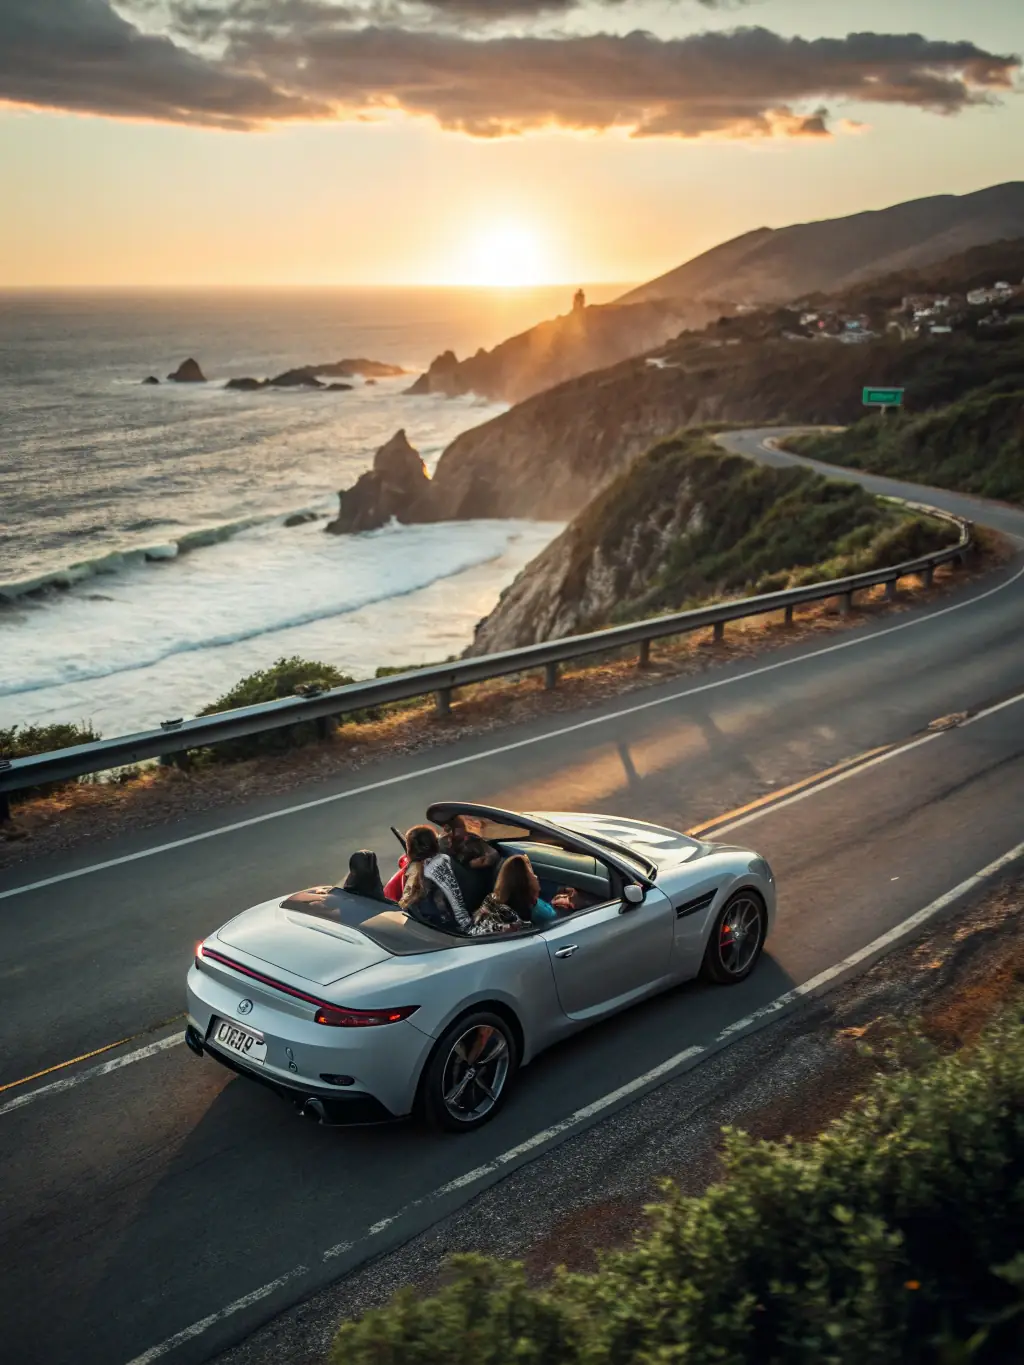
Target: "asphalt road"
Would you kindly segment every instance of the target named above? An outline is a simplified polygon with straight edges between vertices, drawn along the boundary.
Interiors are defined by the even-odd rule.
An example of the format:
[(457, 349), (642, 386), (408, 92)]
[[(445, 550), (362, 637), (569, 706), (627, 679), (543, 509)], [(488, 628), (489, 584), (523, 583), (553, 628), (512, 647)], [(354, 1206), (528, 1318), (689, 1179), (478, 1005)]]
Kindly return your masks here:
[[(590, 708), (404, 759), (284, 799), (222, 812), (0, 875), (0, 1086), (127, 1038), (126, 1046), (0, 1093), (0, 1339), (9, 1365), (144, 1365), (204, 1360), (273, 1312), (438, 1217), (560, 1135), (543, 1136), (687, 1049), (710, 1043), (723, 1029), (877, 938), (1021, 841), (1024, 788), (1024, 661), (1024, 571), (1018, 562), (938, 602)], [(779, 876), (781, 916), (756, 976), (737, 989), (686, 987), (562, 1045), (527, 1070), (501, 1119), (473, 1136), (441, 1139), (407, 1126), (349, 1132), (304, 1126), (282, 1102), (178, 1046), (179, 1024), (150, 1031), (182, 1010), (184, 975), (196, 940), (249, 902), (336, 876), (355, 846), (394, 856), (388, 826), (411, 824), (434, 798), (463, 797), (516, 806), (618, 811), (685, 828), (883, 744), (894, 751), (791, 804), (755, 813), (735, 835), (763, 850)], [(866, 485), (949, 508), (1024, 539), (1024, 511), (865, 478)], [(959, 712), (982, 713), (970, 724), (924, 738), (932, 720)], [(743, 433), (729, 443), (768, 461), (757, 434)]]

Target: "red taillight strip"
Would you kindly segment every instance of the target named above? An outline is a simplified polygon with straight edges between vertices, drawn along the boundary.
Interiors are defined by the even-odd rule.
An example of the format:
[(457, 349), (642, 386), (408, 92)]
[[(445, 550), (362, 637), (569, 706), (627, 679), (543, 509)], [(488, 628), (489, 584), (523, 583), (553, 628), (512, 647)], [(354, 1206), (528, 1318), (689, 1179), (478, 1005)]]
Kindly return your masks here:
[(332, 1004), (239, 963), (203, 944), (198, 955), (202, 959), (211, 959), (239, 973), (286, 994), (318, 1007), (334, 1010), (338, 1010), (339, 1006)]

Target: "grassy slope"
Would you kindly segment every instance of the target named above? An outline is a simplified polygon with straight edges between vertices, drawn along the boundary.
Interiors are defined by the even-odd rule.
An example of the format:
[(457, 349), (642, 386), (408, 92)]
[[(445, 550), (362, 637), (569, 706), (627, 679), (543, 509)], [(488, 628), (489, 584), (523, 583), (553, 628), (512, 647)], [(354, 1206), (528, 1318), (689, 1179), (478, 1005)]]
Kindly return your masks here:
[(1024, 503), (1024, 389), (1007, 392), (980, 391), (946, 407), (924, 414), (868, 418), (840, 433), (816, 433), (790, 439), (789, 448), (824, 461), (988, 497)]
[[(904, 514), (864, 493), (857, 485), (824, 479), (810, 471), (759, 466), (744, 458), (723, 453), (702, 435), (684, 434), (658, 444), (596, 498), (567, 529), (572, 552), (565, 587), (567, 594), (578, 591), (595, 555), (619, 570), (616, 617), (622, 619), (680, 608), (707, 597), (751, 591), (765, 591), (862, 571), (908, 559), (949, 542), (955, 534), (946, 524)], [(637, 537), (638, 526), (652, 533)]]

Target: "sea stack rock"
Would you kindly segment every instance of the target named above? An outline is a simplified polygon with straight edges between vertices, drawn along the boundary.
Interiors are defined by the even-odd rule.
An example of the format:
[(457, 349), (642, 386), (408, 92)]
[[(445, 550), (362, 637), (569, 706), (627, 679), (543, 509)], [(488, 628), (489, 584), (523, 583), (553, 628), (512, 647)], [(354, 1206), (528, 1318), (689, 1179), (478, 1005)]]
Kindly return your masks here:
[(181, 363), (177, 370), (168, 376), (169, 381), (179, 383), (206, 383), (206, 378), (195, 358), (189, 358)]
[(143, 385), (159, 385), (160, 381), (157, 377), (150, 375), (145, 378), (142, 382)]
[(432, 486), (424, 463), (418, 452), (409, 442), (403, 428), (376, 452), (371, 470), (364, 473), (350, 489), (341, 491), (339, 515), (324, 528), (332, 534), (345, 534), (378, 529), (394, 519), (407, 524), (438, 520), (432, 506)]
[(447, 350), (433, 360), (427, 371), (419, 376), (406, 392), (411, 395), (440, 393), (450, 397), (459, 395), (467, 390), (459, 382), (460, 367), (455, 352)]
[(264, 382), (252, 377), (241, 377), (229, 379), (225, 385), (225, 389), (247, 392), (257, 391), (265, 387)]

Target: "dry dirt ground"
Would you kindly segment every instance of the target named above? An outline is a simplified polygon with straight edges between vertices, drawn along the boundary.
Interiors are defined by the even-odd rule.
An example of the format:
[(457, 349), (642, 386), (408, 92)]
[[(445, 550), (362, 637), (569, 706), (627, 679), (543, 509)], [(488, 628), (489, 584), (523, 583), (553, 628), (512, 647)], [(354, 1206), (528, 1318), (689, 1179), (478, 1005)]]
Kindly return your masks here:
[(581, 1272), (595, 1268), (599, 1251), (626, 1244), (643, 1225), (645, 1206), (657, 1200), (661, 1180), (670, 1178), (687, 1193), (698, 1194), (718, 1177), (722, 1125), (740, 1127), (762, 1139), (811, 1138), (830, 1123), (886, 1063), (884, 1045), (914, 1022), (942, 1050), (968, 1044), (1000, 1010), (1024, 1007), (1024, 873), (1017, 871), (968, 903), (961, 903), (925, 935), (897, 949), (857, 979), (711, 1057), (705, 1063), (523, 1167), (397, 1251), (371, 1263), (278, 1318), (215, 1362), (225, 1365), (323, 1365), (338, 1323), (383, 1303), (399, 1287), (411, 1284), (425, 1294), (438, 1286), (446, 1257), (469, 1250), (522, 1260), (535, 1283), (544, 1283), (560, 1264)]
[(785, 626), (781, 613), (728, 625), (723, 642), (715, 643), (707, 630), (653, 645), (650, 668), (638, 669), (635, 656), (578, 668), (565, 668), (556, 690), (546, 691), (538, 673), (461, 689), (449, 716), (437, 715), (431, 699), (394, 709), (377, 722), (341, 725), (329, 740), (284, 754), (241, 762), (199, 763), (187, 770), (151, 766), (126, 782), (84, 781), (66, 786), (47, 797), (14, 804), (12, 821), (0, 824), (0, 869), (119, 834), (155, 827), (264, 796), (285, 794), (296, 788), (358, 770), (383, 757), (413, 753), (512, 726), (550, 714), (574, 710), (682, 676), (692, 676), (722, 662), (775, 650), (812, 636), (845, 630), (885, 613), (897, 613), (944, 597), (1013, 556), (1011, 544), (992, 533), (978, 530), (979, 552), (969, 568), (940, 567), (930, 590), (915, 578), (901, 580), (899, 599), (889, 604), (882, 588), (860, 594), (853, 613), (842, 617), (834, 600), (802, 608), (792, 626)]

